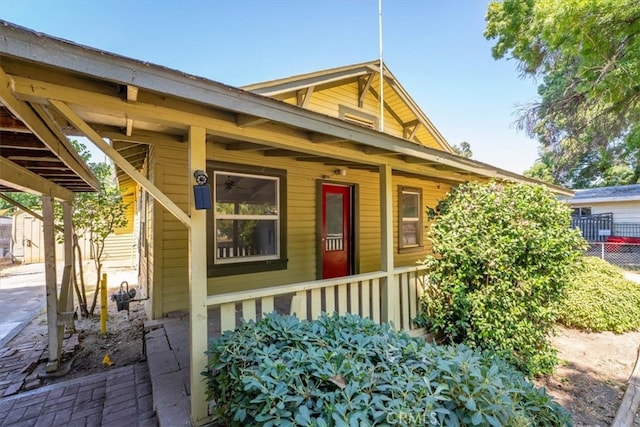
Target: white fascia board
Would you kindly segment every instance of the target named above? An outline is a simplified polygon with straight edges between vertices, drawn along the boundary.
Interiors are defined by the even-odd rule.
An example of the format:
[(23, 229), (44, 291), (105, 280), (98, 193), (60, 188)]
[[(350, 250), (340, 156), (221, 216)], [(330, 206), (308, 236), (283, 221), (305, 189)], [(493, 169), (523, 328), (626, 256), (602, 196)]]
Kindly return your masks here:
[(576, 199), (572, 199), (568, 202), (573, 205), (582, 204), (597, 204), (601, 203), (622, 202), (627, 202), (640, 201), (640, 196), (636, 196), (630, 197), (618, 196), (620, 197), (608, 197), (594, 198)]

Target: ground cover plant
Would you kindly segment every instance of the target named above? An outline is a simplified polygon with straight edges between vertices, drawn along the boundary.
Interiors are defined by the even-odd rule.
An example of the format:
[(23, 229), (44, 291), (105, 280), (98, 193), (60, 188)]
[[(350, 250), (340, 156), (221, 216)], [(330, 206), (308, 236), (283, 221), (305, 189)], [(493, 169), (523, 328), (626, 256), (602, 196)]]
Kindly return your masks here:
[(568, 327), (594, 332), (609, 331), (617, 333), (621, 333), (640, 329), (640, 285), (626, 279), (618, 268), (596, 257), (586, 257), (578, 263), (568, 283), (567, 297), (561, 308), (559, 322)]
[(323, 315), (316, 321), (299, 320), (295, 317), (271, 314), (257, 322), (249, 321), (211, 341), (208, 352), (210, 362), (205, 373), (208, 397), (215, 400), (215, 411), (222, 425), (302, 426), (443, 425), (543, 426), (570, 425), (570, 415), (541, 389), (537, 389), (518, 371), (501, 359), (463, 345), (453, 346), (436, 345), (354, 315)]
[(472, 347), (480, 347), (495, 351), (529, 376), (550, 373), (558, 360), (549, 339), (557, 320), (559, 305), (564, 299), (568, 273), (585, 248), (585, 244), (578, 230), (570, 230), (570, 216), (568, 207), (543, 186), (515, 185), (504, 186), (494, 182), (487, 184), (471, 183), (457, 187), (431, 212), (430, 238), (433, 244), (433, 255), (426, 258), (424, 262), (428, 267), (424, 296), (421, 302), (422, 312), (416, 322), (438, 334), (445, 342), (458, 343), (463, 342)]

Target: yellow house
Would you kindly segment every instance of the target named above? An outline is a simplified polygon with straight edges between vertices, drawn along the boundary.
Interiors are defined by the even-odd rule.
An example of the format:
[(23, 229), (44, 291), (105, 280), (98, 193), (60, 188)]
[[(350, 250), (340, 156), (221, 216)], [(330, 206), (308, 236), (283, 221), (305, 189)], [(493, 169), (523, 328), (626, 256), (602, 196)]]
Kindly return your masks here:
[[(122, 184), (135, 194), (139, 224), (140, 282), (149, 289), (146, 311), (152, 319), (180, 309), (190, 311), (191, 414), (194, 421), (206, 419), (207, 409), (200, 372), (206, 366), (207, 325), (224, 330), (235, 327), (240, 318), (253, 319), (277, 308), (310, 318), (324, 311), (352, 312), (381, 321), (392, 321), (398, 328), (411, 329), (420, 294), (418, 260), (429, 252), (423, 216), (427, 206), (434, 206), (453, 186), (469, 181), (536, 182), (528, 178), (453, 154), (450, 146), (386, 67), (375, 61), (238, 88), (166, 68), (63, 41), (7, 23), (2, 24), (0, 85), (10, 88), (13, 98), (43, 115), (55, 132), (88, 137), (116, 163)], [(570, 191), (554, 186), (556, 193), (570, 195)]]

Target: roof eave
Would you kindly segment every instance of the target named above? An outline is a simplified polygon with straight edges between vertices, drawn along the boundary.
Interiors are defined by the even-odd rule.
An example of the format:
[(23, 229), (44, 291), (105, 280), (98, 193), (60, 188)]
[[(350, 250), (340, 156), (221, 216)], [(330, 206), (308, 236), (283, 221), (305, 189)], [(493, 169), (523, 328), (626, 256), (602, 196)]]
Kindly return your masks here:
[(350, 140), (360, 144), (386, 149), (393, 146), (397, 153), (443, 164), (477, 176), (530, 184), (546, 185), (557, 194), (573, 196), (573, 191), (562, 187), (551, 185), (483, 163), (439, 150), (415, 144), (400, 138), (311, 111), (264, 96), (203, 78), (193, 76), (168, 68), (98, 50), (40, 34), (4, 21), (0, 21), (4, 34), (0, 41), (0, 54), (16, 57), (27, 61), (38, 62), (73, 72), (91, 76), (126, 85), (131, 85), (227, 110), (259, 117), (312, 131)]

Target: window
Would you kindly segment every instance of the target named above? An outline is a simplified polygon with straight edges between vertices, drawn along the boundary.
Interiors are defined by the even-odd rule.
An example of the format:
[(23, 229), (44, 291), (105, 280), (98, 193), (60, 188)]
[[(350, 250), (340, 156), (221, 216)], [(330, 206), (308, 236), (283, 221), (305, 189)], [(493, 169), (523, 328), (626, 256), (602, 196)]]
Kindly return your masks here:
[(576, 207), (572, 209), (572, 216), (589, 216), (592, 214), (591, 211), (591, 207)]
[(423, 244), (422, 238), (423, 234), (422, 217), (422, 191), (418, 188), (400, 187), (399, 192), (399, 208), (398, 212), (399, 222), (399, 250), (404, 251), (421, 248)]
[(208, 255), (210, 276), (216, 276), (279, 269), (286, 267), (283, 227), (283, 197), (284, 173), (273, 171), (269, 173), (252, 173), (251, 167), (228, 167), (222, 166), (209, 168), (209, 176), (213, 176), (212, 195), (213, 207), (208, 226), (209, 251)]

